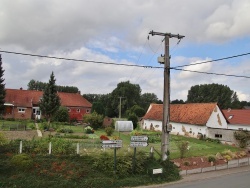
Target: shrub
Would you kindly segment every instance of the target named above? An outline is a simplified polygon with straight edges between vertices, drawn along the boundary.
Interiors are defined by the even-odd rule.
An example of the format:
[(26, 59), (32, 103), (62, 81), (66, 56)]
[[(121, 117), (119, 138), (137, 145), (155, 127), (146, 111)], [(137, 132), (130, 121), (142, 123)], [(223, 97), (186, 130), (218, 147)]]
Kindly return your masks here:
[(3, 133), (0, 132), (0, 146), (1, 146), (7, 143), (8, 142), (6, 137), (5, 137)]
[(107, 135), (107, 136), (111, 136), (113, 134), (114, 130), (112, 127), (107, 127), (106, 126), (105, 131)]
[(250, 133), (248, 131), (244, 130), (240, 131), (238, 131), (234, 132), (234, 136), (237, 141), (239, 142), (239, 146), (242, 148), (246, 148), (247, 144), (250, 139)]
[(33, 165), (33, 161), (31, 157), (29, 155), (25, 154), (16, 154), (18, 155), (14, 155), (11, 160), (11, 162), (10, 160), (12, 166), (16, 167), (18, 169), (22, 170), (26, 170), (32, 167)]
[(178, 143), (177, 146), (180, 152), (180, 158), (184, 158), (184, 156), (188, 151), (188, 144), (190, 144), (186, 141), (182, 141)]
[(94, 129), (98, 129), (98, 128), (102, 127), (104, 117), (103, 119), (103, 116), (95, 112), (91, 113), (93, 114), (85, 114), (83, 117), (84, 123), (89, 123)]
[(102, 140), (109, 140), (109, 138), (105, 135), (101, 135), (100, 138)]
[(184, 161), (184, 163), (182, 163), (186, 166), (189, 166), (190, 164), (190, 162), (188, 161)]
[(60, 106), (60, 107), (55, 114), (54, 117), (53, 117), (55, 121), (62, 122), (68, 122), (69, 120), (69, 116), (68, 109), (66, 107)]
[(71, 129), (65, 128), (61, 128), (63, 129), (60, 129), (56, 132), (65, 133), (73, 133), (73, 130)]
[(94, 132), (93, 128), (89, 126), (88, 126), (84, 128), (84, 132), (87, 134), (93, 134)]
[(216, 160), (215, 156), (208, 156), (208, 162), (216, 162)]

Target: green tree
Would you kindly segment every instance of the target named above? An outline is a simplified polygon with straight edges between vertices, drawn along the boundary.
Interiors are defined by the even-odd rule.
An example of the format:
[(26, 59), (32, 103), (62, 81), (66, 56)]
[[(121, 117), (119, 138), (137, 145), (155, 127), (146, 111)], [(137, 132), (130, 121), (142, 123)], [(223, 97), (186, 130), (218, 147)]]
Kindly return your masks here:
[(127, 110), (126, 114), (128, 115), (133, 113), (138, 117), (143, 117), (144, 116), (146, 112), (143, 108), (138, 105), (134, 105), (133, 107), (128, 110)]
[(176, 99), (172, 101), (171, 100), (171, 104), (185, 104), (185, 103), (182, 99), (180, 100)]
[(187, 103), (194, 103), (213, 102), (217, 102), (218, 104), (222, 109), (229, 108), (231, 107), (231, 103), (234, 92), (228, 86), (217, 84), (205, 84), (203, 85), (198, 85), (192, 86), (188, 92), (187, 101)]
[(55, 81), (56, 81), (53, 71), (50, 76), (50, 78), (49, 82), (45, 88), (42, 99), (40, 101), (39, 106), (42, 112), (48, 121), (48, 125), (50, 128), (50, 125), (51, 119), (58, 109), (59, 109), (60, 105), (60, 99), (57, 93), (56, 88)]
[(129, 113), (128, 120), (131, 121), (132, 121), (133, 125), (133, 129), (136, 129), (138, 124), (138, 116), (135, 115), (137, 114), (132, 113), (130, 115)]
[(89, 123), (92, 128), (95, 129), (101, 128), (103, 123), (103, 118), (104, 120), (103, 116), (95, 112), (94, 112), (90, 114), (86, 114), (83, 116), (83, 120), (85, 123)]
[(111, 100), (109, 104), (110, 105), (109, 107), (114, 111), (116, 116), (120, 115), (119, 114), (119, 112), (120, 102), (119, 97), (123, 97), (121, 101), (121, 108), (122, 114), (126, 112), (127, 109), (131, 108), (131, 107), (139, 102), (141, 94), (141, 89), (139, 85), (137, 84), (132, 84), (128, 81), (124, 82), (122, 82), (118, 83), (117, 87), (112, 91), (111, 96)]
[(152, 93), (145, 93), (141, 95), (139, 105), (145, 110), (147, 110), (151, 103), (159, 103), (159, 99), (157, 98), (156, 94)]
[(2, 115), (4, 111), (5, 107), (4, 106), (6, 91), (5, 93), (5, 86), (4, 81), (5, 79), (3, 78), (4, 72), (2, 65), (2, 61), (1, 54), (0, 55), (0, 115)]
[(105, 108), (102, 102), (100, 101), (96, 101), (98, 102), (93, 102), (92, 105), (91, 111), (94, 112), (94, 111), (101, 115), (105, 115)]
[(68, 109), (66, 107), (60, 106), (56, 113), (55, 114), (53, 118), (55, 121), (62, 122), (68, 122), (69, 120), (69, 116)]

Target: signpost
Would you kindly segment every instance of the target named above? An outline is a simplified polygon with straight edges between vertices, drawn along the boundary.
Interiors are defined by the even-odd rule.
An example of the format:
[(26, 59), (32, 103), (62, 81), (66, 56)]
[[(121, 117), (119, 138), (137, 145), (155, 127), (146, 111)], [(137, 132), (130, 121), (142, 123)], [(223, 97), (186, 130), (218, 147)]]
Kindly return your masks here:
[(135, 171), (136, 155), (136, 147), (144, 147), (148, 146), (148, 136), (131, 136), (131, 138), (130, 147), (134, 147), (134, 152), (133, 163), (133, 167), (132, 171), (134, 172)]
[(116, 148), (121, 148), (122, 146), (122, 140), (102, 140), (102, 148), (113, 148), (114, 150), (114, 171), (116, 174)]

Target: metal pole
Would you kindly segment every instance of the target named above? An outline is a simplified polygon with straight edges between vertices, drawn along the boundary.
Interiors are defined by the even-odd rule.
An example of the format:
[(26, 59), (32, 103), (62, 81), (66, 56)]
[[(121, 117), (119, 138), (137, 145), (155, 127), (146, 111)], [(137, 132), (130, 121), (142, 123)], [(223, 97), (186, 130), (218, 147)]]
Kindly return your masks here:
[(114, 172), (116, 175), (116, 148), (114, 148)]
[(133, 162), (132, 171), (134, 174), (135, 170), (136, 158), (136, 147), (134, 147), (134, 151)]

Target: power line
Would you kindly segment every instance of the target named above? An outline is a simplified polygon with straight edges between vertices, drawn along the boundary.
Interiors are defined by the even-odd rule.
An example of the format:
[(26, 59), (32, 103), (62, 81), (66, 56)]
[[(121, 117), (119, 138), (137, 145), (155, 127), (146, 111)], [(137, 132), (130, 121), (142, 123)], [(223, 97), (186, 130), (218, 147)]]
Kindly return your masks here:
[(250, 78), (249, 76), (236, 75), (232, 75), (220, 73), (205, 72), (200, 71), (196, 71), (183, 69), (179, 69), (174, 67), (172, 67), (169, 69), (184, 71), (197, 73), (206, 74), (214, 75), (223, 76), (233, 77), (237, 77), (240, 78), (238, 77), (243, 78)]
[(250, 54), (250, 52), (248, 53), (247, 53), (231, 56), (218, 59), (210, 60), (197, 63), (196, 63), (185, 65), (177, 66), (173, 68), (176, 68), (183, 67), (195, 65), (208, 63), (211, 62), (222, 61), (220, 60), (230, 59), (238, 57), (245, 56)]
[[(16, 52), (0, 50), (0, 52), (5, 53), (20, 55), (28, 56), (45, 58), (72, 61), (84, 62), (102, 64), (111, 65), (124, 66), (135, 67), (144, 68), (163, 69), (164, 67), (151, 66), (141, 65), (122, 64), (118, 64), (109, 62), (96, 61), (90, 60), (76, 59), (59, 57), (51, 56), (40, 55), (36, 54), (32, 54)], [(182, 71), (186, 71), (190, 72), (207, 74), (221, 76), (237, 77), (246, 78), (250, 78), (250, 77), (246, 76), (238, 75), (231, 75), (219, 73), (204, 72), (198, 71), (188, 70), (184, 69), (180, 69), (177, 67), (184, 67), (182, 66), (179, 66), (175, 67), (170, 67), (170, 69)], [(209, 61), (203, 62), (201, 62), (198, 64), (205, 63), (227, 59), (234, 58), (246, 55), (249, 55), (250, 53), (244, 53), (246, 54), (242, 54), (224, 58)], [(194, 65), (196, 64), (191, 64), (189, 65), (184, 65), (187, 66)]]
[(61, 57), (49, 56), (34, 54), (24, 53), (8, 51), (0, 50), (0, 52), (5, 53), (20, 55), (36, 57), (45, 58), (61, 60), (74, 61), (80, 62), (84, 62), (100, 64), (112, 65), (121, 66), (137, 67), (146, 68), (163, 68), (161, 67), (157, 67), (141, 65), (129, 64), (120, 63), (120, 64), (108, 62), (97, 61), (91, 60), (78, 59), (68, 58)]

